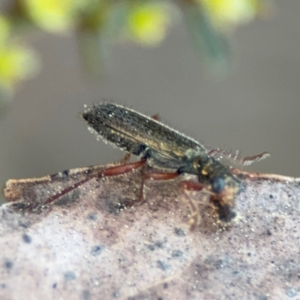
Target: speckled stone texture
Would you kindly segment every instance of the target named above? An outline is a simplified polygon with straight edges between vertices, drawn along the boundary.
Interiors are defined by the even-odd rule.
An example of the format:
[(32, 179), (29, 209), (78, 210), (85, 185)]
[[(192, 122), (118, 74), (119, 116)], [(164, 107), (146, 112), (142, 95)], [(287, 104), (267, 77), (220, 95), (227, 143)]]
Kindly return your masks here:
[[(42, 205), (51, 195), (85, 178), (87, 169), (79, 169), (39, 179), (8, 181), (3, 192), (10, 202), (0, 207), (1, 222), (0, 227), (0, 299), (150, 299), (212, 299), (300, 299), (300, 183), (297, 179), (274, 176), (241, 175), (244, 188), (236, 200), (237, 218), (230, 224), (219, 224), (213, 214), (213, 210), (206, 194), (202, 192), (183, 192), (179, 189), (178, 180), (162, 181), (147, 181), (144, 191), (145, 202), (140, 205), (125, 209), (123, 204), (136, 198), (141, 180), (140, 170), (124, 175), (102, 179), (94, 178), (47, 206)], [(189, 221), (191, 212), (189, 203), (191, 199), (199, 206), (199, 226), (191, 233)], [(105, 167), (95, 167), (100, 170)]]

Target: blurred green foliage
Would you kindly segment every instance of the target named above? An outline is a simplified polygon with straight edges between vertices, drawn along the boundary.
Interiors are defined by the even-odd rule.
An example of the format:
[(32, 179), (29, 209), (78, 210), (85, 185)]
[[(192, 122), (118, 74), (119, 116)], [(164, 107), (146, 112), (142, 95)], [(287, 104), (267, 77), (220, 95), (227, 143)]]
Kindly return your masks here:
[(230, 60), (230, 48), (229, 37), (232, 31), (239, 25), (250, 21), (266, 10), (266, 1), (258, 0), (197, 0), (165, 1), (125, 0), (10, 0), (0, 13), (0, 95), (12, 95), (19, 83), (26, 78), (35, 74), (39, 66), (39, 60), (37, 54), (25, 44), (27, 34), (37, 29), (61, 35), (73, 32), (78, 37), (82, 55), (87, 69), (94, 73), (101, 70), (101, 64), (109, 53), (109, 48), (112, 43), (134, 42), (146, 47), (154, 47), (164, 40), (170, 27), (182, 16), (184, 19), (193, 42), (200, 53), (212, 67), (224, 67)]

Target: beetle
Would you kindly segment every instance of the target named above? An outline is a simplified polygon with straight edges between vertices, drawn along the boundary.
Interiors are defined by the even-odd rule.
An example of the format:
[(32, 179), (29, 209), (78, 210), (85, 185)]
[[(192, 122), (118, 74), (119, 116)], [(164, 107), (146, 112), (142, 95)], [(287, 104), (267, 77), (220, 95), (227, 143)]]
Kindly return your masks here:
[[(148, 179), (161, 180), (171, 180), (183, 174), (197, 175), (197, 181), (184, 180), (180, 182), (180, 186), (185, 190), (199, 191), (203, 189), (210, 194), (210, 202), (212, 203), (219, 221), (230, 222), (236, 215), (234, 208), (234, 201), (242, 186), (241, 182), (233, 173), (231, 168), (221, 163), (219, 159), (224, 158), (242, 165), (249, 165), (253, 162), (261, 160), (269, 156), (267, 152), (243, 158), (236, 154), (219, 149), (209, 150), (195, 140), (160, 122), (157, 115), (149, 117), (132, 109), (113, 103), (100, 103), (89, 108), (82, 114), (82, 118), (87, 122), (89, 130), (97, 135), (97, 139), (101, 139), (128, 152), (121, 163), (97, 172), (97, 168), (91, 167), (84, 171), (85, 178), (51, 196), (44, 201), (42, 206), (47, 206), (95, 177), (102, 178), (124, 174), (131, 172), (146, 165), (151, 169), (161, 168), (163, 172), (153, 171), (147, 173), (143, 172), (139, 198), (125, 204), (125, 207), (138, 204), (144, 201), (143, 192), (145, 183)], [(198, 221), (198, 207), (192, 200), (188, 199), (192, 210), (191, 231), (196, 228)], [(52, 177), (68, 178), (69, 170), (52, 175)], [(140, 160), (133, 162), (128, 162), (131, 154), (139, 156)]]
[[(155, 167), (174, 170), (173, 172), (154, 172), (143, 175), (143, 179), (141, 191), (143, 191), (143, 185), (145, 180), (150, 179), (155, 179), (166, 180), (175, 178), (182, 174), (189, 174), (197, 176), (199, 182), (183, 181), (181, 185), (186, 189), (191, 190), (200, 190), (204, 188), (212, 195), (210, 199), (216, 210), (219, 220), (227, 222), (231, 221), (237, 214), (233, 211), (234, 205), (234, 199), (241, 189), (241, 182), (231, 171), (229, 167), (222, 164), (217, 158), (217, 154), (222, 155), (230, 159), (238, 161), (238, 157), (233, 157), (228, 153), (219, 149), (215, 150), (208, 150), (202, 145), (195, 140), (160, 122), (157, 117), (149, 117), (132, 109), (113, 103), (101, 103), (88, 108), (82, 115), (83, 119), (87, 122), (89, 130), (104, 140), (129, 153), (141, 157), (139, 161), (130, 163), (126, 163), (109, 168), (100, 175), (103, 176), (112, 176), (127, 173), (146, 164), (151, 167)], [(260, 160), (270, 155), (264, 151), (264, 153), (250, 157), (241, 160), (242, 164), (250, 164), (250, 162)]]

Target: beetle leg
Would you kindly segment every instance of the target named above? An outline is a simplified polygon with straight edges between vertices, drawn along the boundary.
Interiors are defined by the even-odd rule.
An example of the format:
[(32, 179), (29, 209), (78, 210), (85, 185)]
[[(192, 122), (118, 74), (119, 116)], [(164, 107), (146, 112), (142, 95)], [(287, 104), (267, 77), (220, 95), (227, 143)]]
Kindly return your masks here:
[(180, 187), (185, 190), (196, 191), (201, 191), (204, 187), (201, 183), (197, 182), (187, 181), (189, 180), (185, 180), (180, 182)]
[[(200, 216), (198, 205), (186, 194), (186, 190), (199, 191), (203, 189), (203, 185), (200, 184), (200, 183), (188, 181), (183, 181), (181, 182), (180, 183), (180, 188), (184, 191), (186, 200), (187, 200), (190, 207), (191, 212), (190, 225), (190, 231), (194, 231), (199, 224), (199, 214)], [(140, 188), (140, 192), (138, 200), (136, 200), (130, 203), (126, 203), (126, 206), (140, 205), (141, 204), (145, 201), (143, 191), (144, 193), (144, 186), (146, 181), (149, 180), (169, 180), (177, 178), (180, 174), (177, 172), (170, 173), (156, 172), (158, 173), (152, 172), (154, 173), (150, 173), (144, 174)]]
[[(189, 204), (191, 212), (190, 225), (190, 230), (194, 232), (195, 228), (199, 225), (199, 209), (197, 204), (187, 195), (186, 194), (186, 190), (200, 191), (203, 187), (201, 184), (188, 181), (182, 181), (181, 183), (180, 181), (180, 186), (183, 190), (185, 194), (185, 198), (186, 198)], [(157, 173), (153, 172), (152, 173), (148, 173), (143, 175), (142, 182), (140, 188), (140, 192), (138, 200), (133, 201), (129, 203), (126, 203), (126, 206), (129, 207), (135, 205), (139, 205), (143, 203), (145, 201), (144, 196), (144, 186), (146, 181), (149, 180), (171, 180), (176, 178), (181, 174), (177, 172), (168, 173), (158, 172)]]
[(140, 159), (142, 160), (136, 162), (119, 165), (111, 167), (101, 172), (96, 173), (88, 175), (87, 176), (86, 178), (82, 180), (63, 190), (47, 199), (43, 204), (48, 205), (52, 203), (61, 197), (72, 191), (82, 185), (94, 178), (98, 177), (104, 177), (115, 176), (128, 173), (143, 166), (146, 162), (146, 159)]
[(144, 196), (144, 186), (146, 181), (149, 180), (169, 180), (174, 179), (180, 175), (176, 172), (170, 173), (156, 172), (158, 173), (153, 172), (151, 173), (147, 173), (142, 175), (142, 181), (140, 187), (139, 196), (137, 200), (130, 201), (126, 202), (126, 207), (130, 207), (135, 205), (139, 205), (143, 203), (145, 201)]
[(98, 174), (99, 177), (103, 177), (114, 176), (128, 173), (142, 166), (146, 163), (146, 159), (142, 159), (136, 162), (120, 165), (114, 166), (109, 168)]

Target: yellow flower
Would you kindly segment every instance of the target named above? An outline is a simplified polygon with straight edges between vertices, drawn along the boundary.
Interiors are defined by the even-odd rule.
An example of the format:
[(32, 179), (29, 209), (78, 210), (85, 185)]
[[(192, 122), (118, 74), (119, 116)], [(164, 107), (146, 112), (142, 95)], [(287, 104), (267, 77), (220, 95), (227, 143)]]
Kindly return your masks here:
[(39, 26), (46, 30), (54, 32), (64, 31), (69, 29), (73, 27), (77, 20), (78, 14), (85, 6), (89, 4), (89, 1), (85, 0), (24, 0), (28, 13), (35, 23)]
[(34, 54), (31, 50), (17, 46), (11, 45), (9, 46), (8, 45), (0, 47), (0, 86), (8, 90), (12, 90), (15, 84), (19, 81), (31, 75), (36, 71), (37, 67), (37, 60)]
[(219, 26), (228, 25), (237, 25), (240, 23), (245, 23), (251, 21), (257, 14), (259, 9), (259, 5), (257, 0), (197, 0), (202, 4), (204, 9), (208, 15), (215, 24)]
[(135, 6), (130, 12), (128, 16), (127, 23), (129, 34), (135, 41), (149, 46), (158, 44), (159, 42), (163, 40), (166, 34), (166, 31), (169, 26), (171, 22), (168, 11), (168, 7), (166, 5), (153, 3), (147, 3), (147, 4)]

